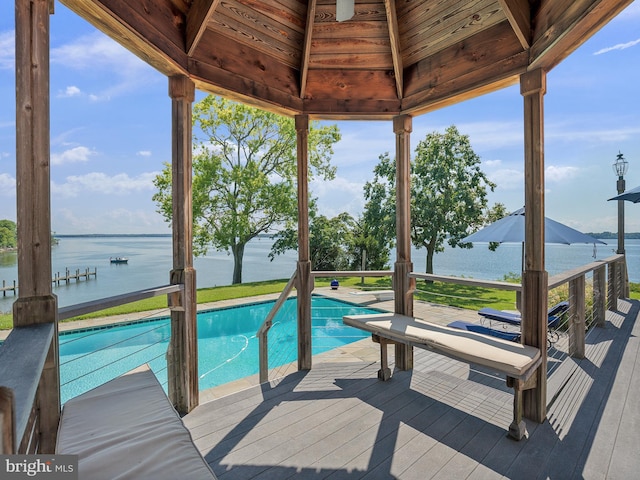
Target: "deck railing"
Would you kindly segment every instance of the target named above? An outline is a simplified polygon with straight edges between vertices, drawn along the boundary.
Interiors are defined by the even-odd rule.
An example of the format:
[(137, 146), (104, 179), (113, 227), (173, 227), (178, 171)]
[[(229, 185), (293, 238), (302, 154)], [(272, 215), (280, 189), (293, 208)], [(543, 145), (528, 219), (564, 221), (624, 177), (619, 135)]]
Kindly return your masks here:
[[(295, 282), (298, 274), (294, 272), (289, 281), (278, 298), (262, 324), (256, 334), (259, 340), (259, 379), (260, 383), (266, 383), (269, 379), (269, 332), (273, 324), (273, 320), (276, 315), (295, 286)], [(319, 277), (323, 278), (350, 277), (376, 277), (393, 276), (393, 272), (388, 270), (376, 270), (374, 271), (312, 271), (311, 275), (314, 280)]]
[(257, 332), (257, 336), (259, 341), (259, 379), (260, 383), (264, 383), (268, 381), (268, 334), (273, 324), (273, 319), (280, 309), (288, 297), (291, 291), (293, 290), (297, 276), (297, 271), (292, 274), (292, 275), (277, 300), (260, 327)]
[[(53, 337), (56, 330), (53, 322), (14, 328), (3, 343), (0, 352), (0, 454), (20, 454), (53, 453), (52, 447), (55, 443), (55, 432), (50, 432), (51, 438), (44, 438), (48, 434), (41, 429), (42, 420), (41, 416), (47, 414), (46, 409), (41, 409), (39, 405), (48, 403), (45, 398), (40, 402), (40, 387), (44, 378), (43, 373), (47, 367), (47, 357), (54, 344)], [(125, 294), (61, 308), (58, 311), (58, 319), (62, 320), (160, 295), (168, 295), (170, 305), (175, 301), (171, 298), (185, 289), (181, 283), (142, 290)]]
[[(548, 283), (550, 305), (562, 300), (569, 300), (569, 309), (563, 320), (555, 327), (556, 331), (566, 335), (568, 340), (567, 353), (576, 358), (584, 358), (586, 333), (592, 326), (604, 326), (606, 309), (616, 310), (618, 299), (628, 296), (628, 286), (625, 255), (615, 255), (608, 258), (590, 263), (550, 277)], [(409, 277), (421, 279), (504, 290), (516, 291), (517, 297), (522, 291), (522, 284), (516, 283), (490, 281), (412, 272)]]

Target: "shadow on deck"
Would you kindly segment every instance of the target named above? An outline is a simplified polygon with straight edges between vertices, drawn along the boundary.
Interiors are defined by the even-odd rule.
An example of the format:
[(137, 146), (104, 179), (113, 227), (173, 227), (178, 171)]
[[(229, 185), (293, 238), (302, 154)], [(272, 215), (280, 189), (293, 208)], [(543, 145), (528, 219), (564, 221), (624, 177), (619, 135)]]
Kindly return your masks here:
[(607, 312), (606, 327), (593, 330), (587, 338), (586, 358), (582, 360), (567, 359), (549, 378), (549, 409), (545, 424), (527, 423), (529, 438), (517, 443), (506, 436), (511, 417), (513, 396), (499, 377), (442, 356), (416, 349), (414, 371), (395, 371), (389, 383), (376, 380), (377, 361), (315, 362), (312, 371), (294, 373), (270, 384), (251, 388), (199, 406), (183, 419), (199, 449), (220, 479), (353, 478), (391, 479), (460, 478), (633, 478), (640, 469), (640, 459), (636, 452), (640, 437), (637, 427), (640, 417), (640, 380), (634, 367), (638, 358), (637, 321), (640, 305), (637, 301), (620, 301), (618, 312)]

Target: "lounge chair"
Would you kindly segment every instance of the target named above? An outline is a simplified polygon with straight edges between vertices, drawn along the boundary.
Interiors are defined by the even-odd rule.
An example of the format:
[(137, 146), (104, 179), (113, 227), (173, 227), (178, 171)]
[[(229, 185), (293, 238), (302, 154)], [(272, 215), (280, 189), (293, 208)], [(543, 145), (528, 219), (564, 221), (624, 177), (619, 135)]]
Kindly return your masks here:
[[(484, 308), (478, 311), (478, 314), (485, 318), (513, 325), (520, 325), (522, 320), (520, 314), (502, 311), (491, 308)], [(555, 305), (548, 310), (548, 327), (553, 329), (557, 327), (560, 322), (561, 317), (569, 308), (569, 301), (564, 301)]]
[(481, 325), (458, 320), (450, 323), (446, 326), (459, 329), (487, 335), (510, 341), (519, 342), (521, 335), (519, 332), (513, 332), (499, 329), (495, 329)]

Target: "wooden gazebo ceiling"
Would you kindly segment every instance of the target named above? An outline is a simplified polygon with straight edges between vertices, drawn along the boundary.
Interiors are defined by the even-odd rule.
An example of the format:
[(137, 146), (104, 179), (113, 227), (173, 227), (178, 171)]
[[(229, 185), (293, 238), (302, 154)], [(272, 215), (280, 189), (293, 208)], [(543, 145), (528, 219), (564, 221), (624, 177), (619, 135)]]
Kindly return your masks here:
[(350, 21), (336, 22), (336, 0), (60, 0), (65, 5), (166, 75), (184, 74), (192, 78), (199, 89), (233, 98), (285, 114), (307, 113), (317, 118), (388, 118), (401, 113), (418, 114), (513, 84), (524, 71), (540, 67), (548, 71), (622, 10), (630, 0), (355, 0), (355, 15)]

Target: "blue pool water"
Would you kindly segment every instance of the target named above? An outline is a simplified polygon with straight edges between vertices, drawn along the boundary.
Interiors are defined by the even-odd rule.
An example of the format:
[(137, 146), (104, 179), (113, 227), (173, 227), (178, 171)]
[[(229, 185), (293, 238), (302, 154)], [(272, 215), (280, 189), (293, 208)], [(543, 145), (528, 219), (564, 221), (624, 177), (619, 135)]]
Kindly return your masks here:
[[(166, 353), (170, 335), (170, 317), (155, 320), (89, 330), (66, 332), (60, 334), (60, 365), (62, 402), (93, 388), (142, 364), (148, 363), (165, 388), (167, 383)], [(200, 386), (202, 390), (258, 373), (258, 341), (255, 334), (275, 302), (269, 301), (227, 308), (216, 309), (198, 313), (198, 350)], [(312, 350), (315, 355), (370, 336), (365, 332), (342, 324), (342, 316), (379, 311), (324, 297), (312, 296)], [(274, 319), (272, 328), (269, 334), (269, 369), (297, 360), (297, 338), (296, 299), (292, 298), (286, 301)]]

